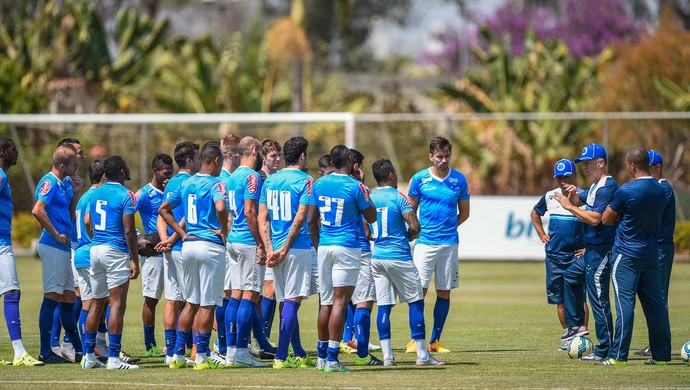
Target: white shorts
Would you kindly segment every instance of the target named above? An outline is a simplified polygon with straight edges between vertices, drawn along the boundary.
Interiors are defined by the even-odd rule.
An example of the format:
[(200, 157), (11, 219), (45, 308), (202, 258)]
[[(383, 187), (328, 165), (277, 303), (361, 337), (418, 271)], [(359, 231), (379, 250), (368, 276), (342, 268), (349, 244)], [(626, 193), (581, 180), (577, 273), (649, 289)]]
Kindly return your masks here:
[(264, 282), (270, 281), (274, 281), (274, 272), (273, 268), (269, 267), (265, 267), (264, 280)]
[(237, 270), (237, 263), (230, 257), (227, 247), (225, 253), (225, 267), (224, 286), (224, 290), (228, 291), (233, 289), (232, 288), (233, 271)]
[(338, 246), (319, 246), (318, 251), (318, 267), (320, 300), (322, 305), (333, 305), (333, 290), (335, 287), (356, 286), (361, 266), (361, 248), (349, 248)]
[(435, 273), (435, 290), (451, 290), (459, 287), (459, 271), (458, 244), (429, 245), (423, 244), (417, 244), (414, 249), (414, 263), (418, 270), (421, 280), (423, 288), (428, 288), (430, 284), (432, 273)]
[(166, 300), (173, 301), (183, 302), (184, 298), (182, 293), (181, 280), (182, 273), (183, 271), (181, 251), (172, 251), (164, 254), (164, 291)]
[(0, 246), (0, 295), (13, 290), (20, 290), (19, 281), (14, 258), (13, 251), (11, 246)]
[(276, 300), (280, 302), (286, 299), (301, 297), (306, 299), (309, 295), (311, 274), (311, 258), (309, 249), (290, 249), (285, 258), (278, 266), (272, 268), (268, 267), (274, 271), (274, 284)]
[(80, 291), (81, 300), (84, 301), (93, 299), (93, 293), (91, 284), (90, 273), (90, 268), (84, 268), (86, 267), (77, 269), (78, 284)]
[(311, 264), (310, 287), (308, 295), (310, 296), (314, 295), (319, 293), (318, 289), (319, 285), (318, 280), (318, 257), (316, 249), (312, 247), (309, 249), (309, 253)]
[(383, 260), (373, 259), (371, 262), (371, 267), (376, 289), (377, 305), (396, 305), (396, 297), (403, 303), (411, 303), (423, 299), (423, 291), (421, 282), (418, 271), (412, 261)]
[(106, 298), (109, 294), (109, 290), (120, 286), (128, 282), (131, 271), (130, 260), (130, 255), (116, 248), (109, 245), (97, 245), (92, 247), (90, 252), (91, 264), (90, 276), (91, 278), (91, 285), (94, 299)]
[(358, 277), (357, 283), (351, 301), (356, 305), (363, 302), (376, 301), (376, 290), (371, 268), (371, 260), (372, 252), (367, 252), (361, 254), (361, 268)]
[(257, 253), (257, 245), (250, 245), (234, 243), (228, 243), (228, 252), (233, 261), (238, 263), (232, 275), (232, 286), (233, 290), (250, 291), (261, 292), (263, 287), (264, 275), (265, 267), (258, 264)]
[(164, 288), (164, 258), (162, 254), (158, 256), (150, 257), (141, 257), (141, 269), (142, 291), (143, 296), (154, 299), (159, 300), (163, 294)]
[(72, 269), (71, 252), (62, 250), (43, 244), (39, 244), (37, 249), (42, 262), (42, 271), (43, 289), (44, 293), (56, 293), (62, 295), (66, 291), (75, 291), (74, 276)]
[(76, 289), (80, 289), (79, 278), (80, 276), (75, 266), (75, 260), (74, 262), (76, 250), (78, 246), (78, 242), (71, 242), (71, 265), (73, 276), (73, 280), (75, 285), (75, 291), (77, 290)]
[(186, 302), (193, 304), (197, 304), (202, 307), (215, 306), (222, 306), (223, 302), (223, 290), (225, 259), (225, 247), (222, 245), (203, 240), (195, 240), (193, 241), (185, 241), (182, 246), (183, 274), (183, 293)]

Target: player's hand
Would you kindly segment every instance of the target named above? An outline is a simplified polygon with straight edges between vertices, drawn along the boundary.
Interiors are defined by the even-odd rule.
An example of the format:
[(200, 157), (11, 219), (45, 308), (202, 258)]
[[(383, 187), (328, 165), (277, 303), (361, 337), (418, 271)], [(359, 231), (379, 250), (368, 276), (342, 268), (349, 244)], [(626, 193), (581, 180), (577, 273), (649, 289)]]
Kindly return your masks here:
[(262, 246), (257, 246), (257, 253), (256, 251), (257, 257), (257, 264), (260, 265), (266, 265), (266, 252), (264, 247)]
[(139, 275), (140, 272), (138, 263), (134, 262), (132, 262), (130, 263), (131, 267), (129, 278), (131, 280), (137, 279)]
[(172, 245), (172, 240), (169, 238), (165, 240), (163, 240), (156, 245), (154, 249), (159, 253), (167, 253), (171, 251)]
[(286, 257), (287, 253), (285, 250), (285, 246), (279, 250), (274, 252), (273, 252), (267, 263), (272, 267), (274, 267), (278, 265), (282, 262), (283, 262)]
[(569, 198), (557, 192), (555, 192), (554, 197), (554, 199), (560, 203), (563, 208), (567, 210), (571, 207), (573, 206)]
[(62, 244), (67, 247), (70, 247), (70, 240), (67, 234), (59, 234), (59, 233), (53, 236), (53, 237), (57, 242)]
[(550, 235), (546, 234), (545, 234), (539, 238), (543, 244), (548, 244), (550, 241)]
[(579, 257), (583, 256), (586, 250), (587, 249), (583, 248), (576, 251), (575, 251), (574, 255), (575, 257)]
[(80, 176), (76, 175), (75, 175), (70, 176), (70, 177), (73, 184), (74, 191), (77, 192), (83, 187), (84, 182), (82, 178)]

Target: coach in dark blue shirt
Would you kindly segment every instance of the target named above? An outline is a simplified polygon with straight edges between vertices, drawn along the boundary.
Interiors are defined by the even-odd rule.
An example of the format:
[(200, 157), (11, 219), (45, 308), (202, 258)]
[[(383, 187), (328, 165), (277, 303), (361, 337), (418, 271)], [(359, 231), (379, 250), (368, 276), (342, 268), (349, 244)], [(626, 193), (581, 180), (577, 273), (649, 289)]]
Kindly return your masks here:
[(663, 187), (650, 175), (648, 154), (642, 147), (634, 147), (626, 155), (627, 168), (634, 180), (621, 186), (615, 194), (613, 199), (602, 218), (604, 224), (614, 224), (619, 221), (614, 245), (612, 249), (612, 280), (614, 288), (617, 315), (614, 340), (608, 355), (610, 359), (600, 362), (606, 365), (626, 365), (632, 335), (634, 318), (635, 294), (639, 296), (647, 321), (652, 357), (645, 364), (665, 364), (671, 360), (671, 339), (668, 313), (665, 303), (660, 275), (657, 243), (661, 219), (666, 203), (666, 197)]

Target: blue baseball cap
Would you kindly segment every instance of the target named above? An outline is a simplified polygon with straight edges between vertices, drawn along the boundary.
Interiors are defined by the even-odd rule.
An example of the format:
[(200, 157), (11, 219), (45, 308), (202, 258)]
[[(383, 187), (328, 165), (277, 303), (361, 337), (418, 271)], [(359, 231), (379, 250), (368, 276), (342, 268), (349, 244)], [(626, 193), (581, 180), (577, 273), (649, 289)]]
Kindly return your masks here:
[(576, 171), (575, 164), (571, 160), (567, 159), (560, 159), (554, 166), (554, 178), (561, 176), (567, 177), (573, 175)]
[(659, 152), (651, 149), (646, 152), (648, 152), (649, 160), (649, 164), (650, 166), (657, 165), (663, 165), (663, 162), (662, 157)]
[(598, 144), (593, 143), (586, 146), (583, 149), (580, 157), (575, 159), (574, 162), (578, 163), (582, 161), (586, 161), (601, 158), (607, 159), (607, 155), (605, 150), (602, 146)]

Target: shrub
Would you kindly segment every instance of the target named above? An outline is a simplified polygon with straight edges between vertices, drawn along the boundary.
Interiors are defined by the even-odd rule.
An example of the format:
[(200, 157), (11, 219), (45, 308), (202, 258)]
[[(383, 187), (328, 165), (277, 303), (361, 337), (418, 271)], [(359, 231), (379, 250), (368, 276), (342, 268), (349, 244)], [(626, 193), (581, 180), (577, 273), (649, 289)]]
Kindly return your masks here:
[(12, 239), (13, 245), (25, 248), (29, 248), (33, 239), (39, 239), (42, 229), (34, 217), (30, 212), (23, 212), (19, 211), (13, 216), (12, 227)]

